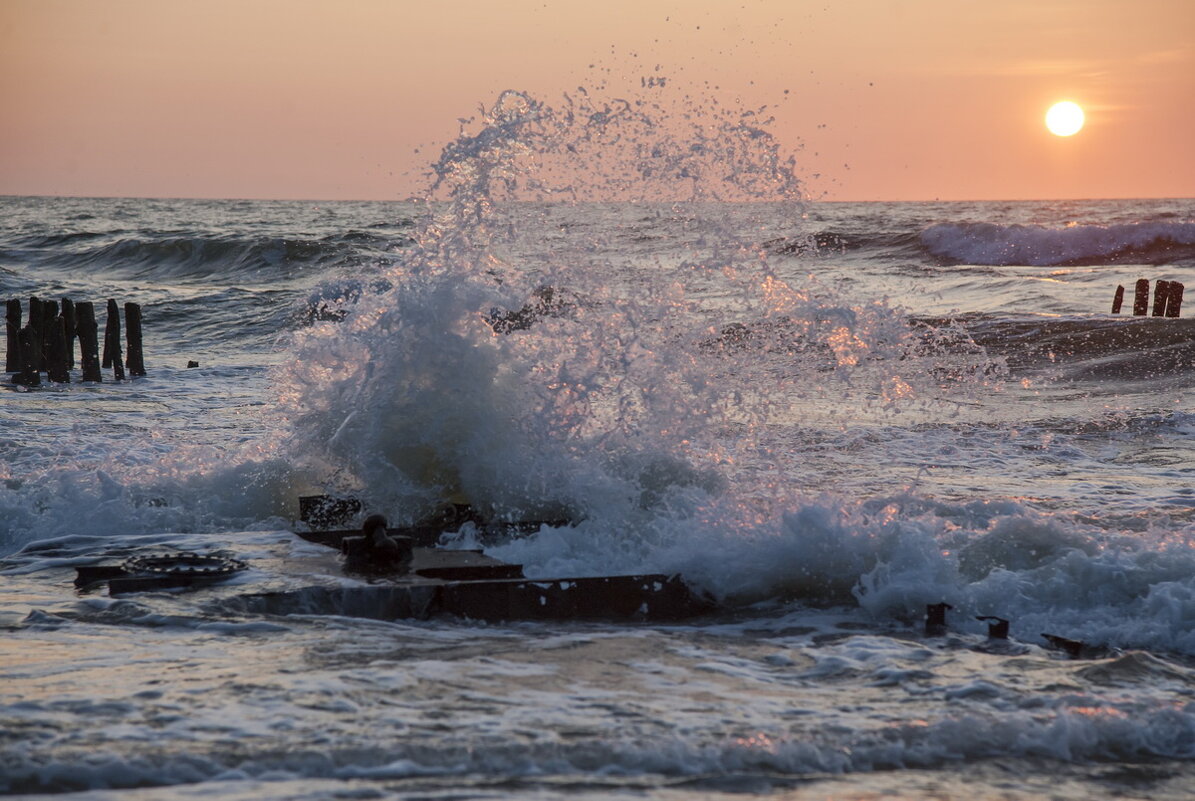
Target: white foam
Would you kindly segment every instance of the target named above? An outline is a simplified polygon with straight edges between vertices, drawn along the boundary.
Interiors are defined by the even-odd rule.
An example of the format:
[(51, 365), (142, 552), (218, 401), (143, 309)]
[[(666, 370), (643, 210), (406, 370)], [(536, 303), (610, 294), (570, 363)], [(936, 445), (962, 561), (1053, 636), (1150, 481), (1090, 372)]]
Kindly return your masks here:
[(5, 792), (62, 792), (71, 790), (183, 784), (211, 781), (290, 781), (298, 778), (389, 779), (439, 775), (539, 779), (582, 772), (590, 775), (679, 777), (709, 775), (762, 774), (794, 777), (914, 768), (938, 768), (992, 758), (1036, 758), (1071, 763), (1132, 763), (1156, 760), (1188, 760), (1195, 756), (1195, 704), (1134, 710), (1102, 704), (1093, 707), (1061, 702), (1054, 709), (996, 715), (960, 709), (939, 719), (860, 730), (836, 731), (808, 738), (764, 731), (717, 740), (689, 739), (682, 734), (626, 740), (599, 740), (579, 743), (475, 742), (469, 749), (421, 747), (418, 756), (396, 759), (377, 748), (295, 752), (289, 755), (247, 754), (241, 757), (200, 752), (144, 755), (132, 758), (99, 751), (78, 762), (36, 761), (15, 754), (0, 782)]

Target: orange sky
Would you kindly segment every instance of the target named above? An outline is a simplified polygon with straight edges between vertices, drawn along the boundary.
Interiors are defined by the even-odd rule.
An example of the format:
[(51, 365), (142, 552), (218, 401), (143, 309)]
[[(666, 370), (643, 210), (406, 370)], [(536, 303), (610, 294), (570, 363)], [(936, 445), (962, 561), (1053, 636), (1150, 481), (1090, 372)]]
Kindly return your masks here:
[[(674, 81), (714, 85), (727, 102), (778, 105), (774, 133), (794, 151), (813, 196), (847, 200), (1195, 197), (1195, 0), (733, 0), (535, 0), (202, 0), (0, 0), (0, 194), (339, 199), (398, 199), (415, 192), (433, 152), (456, 133), (457, 121), (507, 88), (524, 89), (545, 100), (603, 77), (633, 87), (657, 65)], [(1088, 111), (1088, 127), (1069, 140), (1050, 136), (1041, 122), (1047, 106), (1056, 99), (1075, 99)]]

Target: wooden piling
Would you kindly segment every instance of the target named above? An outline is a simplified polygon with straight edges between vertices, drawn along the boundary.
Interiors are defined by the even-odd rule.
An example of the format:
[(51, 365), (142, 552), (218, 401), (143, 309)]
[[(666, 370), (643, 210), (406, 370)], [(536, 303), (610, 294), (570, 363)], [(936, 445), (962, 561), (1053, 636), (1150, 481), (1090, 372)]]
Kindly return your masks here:
[(1149, 297), (1149, 279), (1142, 278), (1137, 280), (1135, 284), (1135, 293), (1133, 311), (1133, 316), (1144, 316), (1148, 313)]
[(115, 301), (109, 300), (106, 308), (107, 316), (104, 339), (101, 355), (101, 367), (108, 370), (112, 365), (112, 330), (114, 322), (114, 316), (112, 310), (112, 303)]
[[(27, 324), (22, 325), (22, 301), (15, 299), (6, 301), (6, 372), (20, 375), (15, 382), (33, 386), (41, 384), (33, 382), (33, 373), (46, 372), (49, 379), (56, 382), (69, 382), (71, 369), (75, 367), (74, 338), (79, 337), (83, 381), (102, 382), (101, 367), (113, 367), (115, 380), (124, 380), (126, 367), (122, 352), (119, 307), (114, 299), (107, 300), (107, 317), (102, 361), (99, 352), (98, 331), (93, 303), (83, 301), (75, 303), (68, 298), (61, 299), (61, 304), (31, 296), (28, 301), (29, 313)], [(132, 376), (145, 376), (142, 340), (141, 311), (139, 304), (126, 303), (128, 357), (128, 368)], [(29, 332), (25, 339), (21, 332), (26, 328)]]
[(1123, 285), (1118, 285), (1115, 291), (1111, 314), (1120, 314), (1124, 298), (1125, 290)]
[(7, 300), (6, 305), (6, 363), (5, 372), (10, 373), (21, 372), (19, 335), (22, 315), (20, 300)]
[(130, 376), (146, 376), (143, 358), (141, 319), (141, 308), (139, 304), (131, 302), (125, 302), (125, 322), (127, 349), (127, 364)]
[(106, 368), (112, 366), (115, 381), (124, 381), (124, 367), (120, 339), (120, 321), (119, 308), (114, 299), (108, 299), (107, 304), (105, 339), (103, 354), (102, 367)]
[[(29, 316), (28, 327), (31, 331), (32, 339), (28, 347), (32, 348), (29, 356), (34, 370), (38, 371), (42, 370), (42, 348), (43, 304), (39, 298), (35, 296), (29, 298)], [(27, 346), (22, 342), (22, 352)]]
[(68, 369), (74, 369), (75, 365), (74, 351), (74, 343), (77, 333), (74, 305), (70, 299), (63, 298), (61, 302), (61, 314), (64, 322), (65, 336), (65, 358)]
[(57, 383), (70, 383), (70, 374), (66, 362), (66, 344), (65, 321), (60, 315), (46, 322), (45, 328), (48, 333), (47, 346), (45, 351), (46, 361), (45, 367), (48, 380)]
[(1169, 296), (1171, 282), (1161, 279), (1155, 282), (1155, 288), (1154, 301), (1152, 309), (1152, 316), (1157, 317), (1164, 315), (1165, 310)]
[(42, 371), (47, 371), (47, 359), (55, 329), (54, 320), (59, 316), (58, 302), (47, 300), (42, 300), (42, 311), (41, 343), (43, 363), (41, 367)]
[(80, 343), (80, 356), (83, 381), (102, 382), (101, 365), (98, 346), (98, 330), (93, 303), (84, 301), (75, 304), (75, 309), (77, 332)]
[(1165, 311), (1165, 317), (1175, 318), (1179, 317), (1184, 291), (1184, 284), (1176, 281), (1171, 281)]
[(946, 632), (946, 623), (945, 616), (947, 611), (953, 609), (950, 604), (943, 602), (935, 604), (927, 604), (926, 609), (925, 632), (927, 636), (940, 636)]
[(26, 386), (40, 386), (40, 374), (33, 360), (35, 353), (35, 343), (39, 334), (29, 325), (20, 330), (18, 336), (20, 353), (21, 369), (12, 379), (14, 384)]
[(995, 616), (977, 616), (975, 620), (988, 623), (988, 635), (989, 639), (994, 639), (1007, 640), (1009, 636), (1010, 621), (1006, 619)]

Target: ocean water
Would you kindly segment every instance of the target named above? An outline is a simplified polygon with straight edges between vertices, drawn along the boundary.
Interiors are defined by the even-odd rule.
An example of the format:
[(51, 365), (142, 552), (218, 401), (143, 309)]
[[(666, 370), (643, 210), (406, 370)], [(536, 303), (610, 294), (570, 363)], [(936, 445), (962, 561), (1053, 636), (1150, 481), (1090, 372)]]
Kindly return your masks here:
[[(147, 377), (0, 391), (0, 793), (98, 798), (685, 798), (760, 795), (784, 798), (1186, 798), (1195, 779), (1195, 329), (1190, 320), (1109, 315), (1114, 288), (1142, 278), (1195, 278), (1195, 200), (890, 203), (820, 203), (802, 199), (798, 171), (755, 116), (728, 109), (688, 128), (662, 107), (576, 97), (551, 107), (511, 92), (467, 127), (432, 165), (426, 198), (390, 203), (0, 198), (0, 284), (6, 296), (142, 303)], [(717, 602), (712, 614), (676, 623), (378, 621), (343, 615), (253, 614), (229, 601), (249, 591), (349, 583), (332, 552), (295, 538), (298, 496), (323, 491), (355, 496), (396, 523), (413, 523), (447, 502), (466, 502), (495, 519), (574, 519), (487, 548), (535, 577), (674, 572)], [(74, 567), (174, 549), (233, 552), (251, 568), (218, 588), (114, 597), (74, 590)], [(944, 635), (924, 633), (925, 605), (951, 603)], [(500, 332), (493, 320), (539, 303), (530, 325)], [(1043, 632), (1085, 642), (1079, 659), (1051, 647)], [(985, 614), (1010, 620), (1010, 640), (988, 640)], [(474, 544), (469, 526), (445, 536), (446, 548)]]

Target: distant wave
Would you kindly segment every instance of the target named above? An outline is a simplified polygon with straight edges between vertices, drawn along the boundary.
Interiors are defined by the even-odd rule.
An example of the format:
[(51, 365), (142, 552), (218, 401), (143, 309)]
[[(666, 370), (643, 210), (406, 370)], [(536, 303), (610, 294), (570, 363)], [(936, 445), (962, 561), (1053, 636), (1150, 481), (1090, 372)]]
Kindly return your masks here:
[(1035, 266), (1116, 264), (1121, 263), (1162, 264), (1195, 259), (1195, 222), (1141, 222), (1115, 225), (1079, 225), (1063, 228), (983, 223), (942, 223), (929, 226), (919, 235), (922, 246), (936, 257), (950, 262), (980, 265), (1024, 265)]
[(804, 236), (781, 238), (765, 243), (771, 252), (780, 254), (813, 255), (831, 255), (866, 250), (897, 251), (918, 247), (918, 237), (916, 233), (903, 233), (878, 231), (871, 233), (853, 233), (831, 230), (824, 230)]
[(284, 274), (310, 267), (360, 260), (362, 252), (386, 251), (407, 240), (359, 231), (347, 231), (341, 234), (316, 238), (283, 238), (274, 236), (150, 233), (128, 232), (119, 238), (107, 237), (100, 243), (94, 235), (71, 233), (33, 237), (16, 243), (25, 258), (53, 267), (109, 271), (140, 276), (203, 277), (217, 275), (231, 278), (265, 272), (271, 275)]

